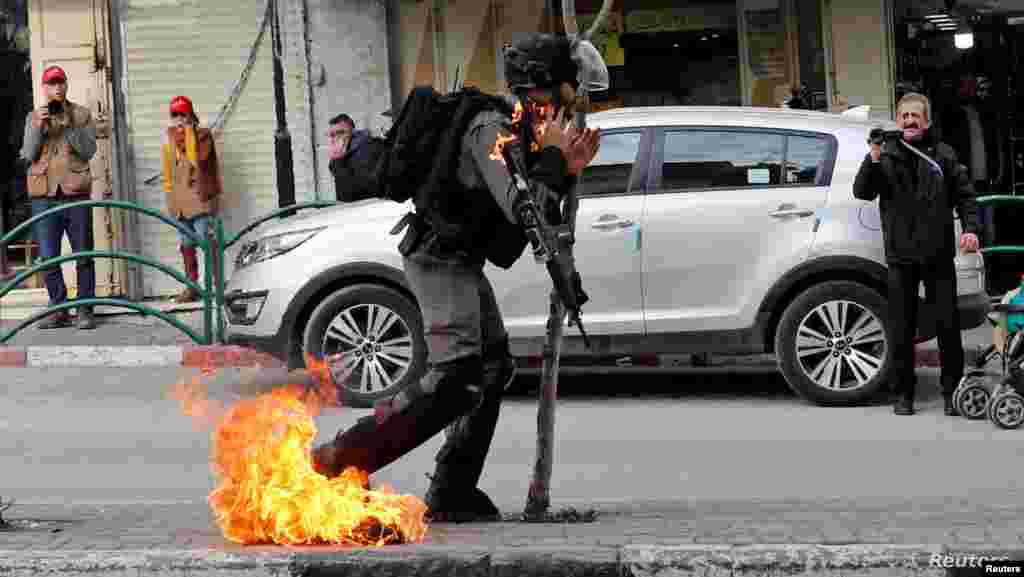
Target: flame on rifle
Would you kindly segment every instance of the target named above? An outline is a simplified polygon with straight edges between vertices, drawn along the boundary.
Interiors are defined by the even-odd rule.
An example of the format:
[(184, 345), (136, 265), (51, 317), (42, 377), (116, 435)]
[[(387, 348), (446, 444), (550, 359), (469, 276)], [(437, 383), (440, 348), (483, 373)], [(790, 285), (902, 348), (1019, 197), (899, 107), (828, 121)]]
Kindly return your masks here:
[[(523, 108), (520, 101), (516, 101), (513, 112), (511, 126), (512, 134), (498, 134), (496, 141), (489, 155), (490, 159), (501, 162), (504, 166), (505, 162), (502, 153), (505, 146), (518, 140), (517, 134), (523, 117)], [(537, 152), (540, 148), (539, 141), (546, 125), (547, 114), (553, 105), (543, 105), (530, 102), (531, 116), (534, 120), (535, 139), (531, 144), (531, 152)]]

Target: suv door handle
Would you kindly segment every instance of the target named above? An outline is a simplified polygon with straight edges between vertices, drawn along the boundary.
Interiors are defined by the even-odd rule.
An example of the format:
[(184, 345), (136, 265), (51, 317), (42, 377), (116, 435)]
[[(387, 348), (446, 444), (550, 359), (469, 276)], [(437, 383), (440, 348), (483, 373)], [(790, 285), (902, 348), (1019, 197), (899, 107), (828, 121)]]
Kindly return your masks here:
[(800, 217), (807, 217), (814, 214), (814, 210), (798, 209), (791, 205), (783, 205), (769, 215), (775, 218)]
[(627, 219), (623, 219), (615, 215), (602, 215), (592, 224), (592, 228), (599, 230), (608, 230), (628, 228), (634, 225), (634, 221)]

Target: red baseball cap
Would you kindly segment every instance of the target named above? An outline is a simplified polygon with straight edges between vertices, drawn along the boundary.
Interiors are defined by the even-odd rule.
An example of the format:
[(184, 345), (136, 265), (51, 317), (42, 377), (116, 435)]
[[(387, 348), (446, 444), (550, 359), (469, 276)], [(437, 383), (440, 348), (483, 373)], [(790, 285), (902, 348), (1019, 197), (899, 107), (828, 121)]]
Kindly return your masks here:
[(170, 113), (173, 115), (178, 114), (182, 114), (191, 116), (195, 116), (193, 105), (190, 99), (184, 96), (177, 96), (170, 102)]
[(62, 68), (54, 65), (45, 69), (42, 76), (42, 84), (49, 84), (55, 82), (66, 82), (67, 78), (66, 74)]

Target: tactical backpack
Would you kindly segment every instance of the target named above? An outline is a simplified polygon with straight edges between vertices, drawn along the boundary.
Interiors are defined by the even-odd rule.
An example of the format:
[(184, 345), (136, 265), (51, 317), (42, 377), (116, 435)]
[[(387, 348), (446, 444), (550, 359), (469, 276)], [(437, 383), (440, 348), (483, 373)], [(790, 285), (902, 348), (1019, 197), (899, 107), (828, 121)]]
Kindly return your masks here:
[[(416, 214), (407, 215), (392, 232), (397, 234), (408, 225), (433, 234), (442, 247), (481, 255), (498, 266), (508, 268), (517, 260), (526, 244), (522, 229), (506, 221), (489, 191), (468, 190), (459, 182), (457, 171), (462, 149), (462, 140), (471, 120), (483, 110), (497, 110), (511, 116), (513, 107), (503, 98), (485, 94), (470, 86), (453, 93), (441, 95), (428, 85), (413, 89), (380, 146), (374, 147), (377, 157), (369, 177), (378, 197), (401, 203), (412, 199)], [(422, 234), (414, 233), (400, 248), (404, 254), (412, 250), (421, 239)]]

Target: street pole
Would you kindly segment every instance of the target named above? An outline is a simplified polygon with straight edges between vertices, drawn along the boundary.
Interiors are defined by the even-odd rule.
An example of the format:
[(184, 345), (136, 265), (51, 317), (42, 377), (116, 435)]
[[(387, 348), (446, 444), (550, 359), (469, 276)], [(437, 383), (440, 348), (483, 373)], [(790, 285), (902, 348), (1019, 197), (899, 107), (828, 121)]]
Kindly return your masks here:
[[(537, 421), (537, 440), (533, 474), (522, 519), (529, 521), (544, 521), (549, 518), (550, 500), (550, 483), (552, 476), (554, 457), (555, 414), (557, 405), (559, 368), (567, 310), (557, 291), (553, 289), (549, 296), (549, 310), (543, 354)], [(563, 215), (565, 221), (570, 227), (574, 244), (580, 186), (577, 181), (564, 200)], [(562, 0), (560, 15), (564, 24), (564, 32), (575, 44), (580, 37), (575, 16), (575, 0)], [(586, 81), (579, 84), (575, 121), (576, 126), (581, 130), (585, 128), (585, 113), (589, 103)], [(589, 31), (582, 35), (581, 39), (587, 42), (606, 17), (611, 7), (612, 0), (604, 0), (601, 11)], [(556, 9), (555, 2), (551, 0), (549, 7)], [(561, 249), (572, 251), (572, 246)]]
[(287, 122), (283, 67), (281, 59), (282, 49), (280, 26), (280, 14), (277, 0), (271, 0), (270, 5), (272, 10), (270, 21), (272, 36), (273, 70), (273, 79), (276, 119), (275, 142), (275, 155), (277, 182), (278, 200), (279, 209), (296, 204), (295, 189), (294, 167), (291, 140)]

